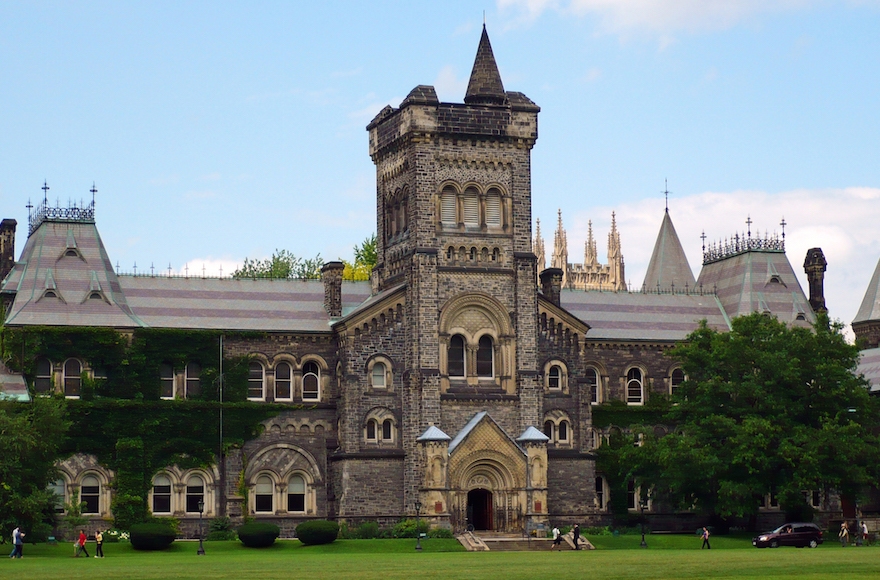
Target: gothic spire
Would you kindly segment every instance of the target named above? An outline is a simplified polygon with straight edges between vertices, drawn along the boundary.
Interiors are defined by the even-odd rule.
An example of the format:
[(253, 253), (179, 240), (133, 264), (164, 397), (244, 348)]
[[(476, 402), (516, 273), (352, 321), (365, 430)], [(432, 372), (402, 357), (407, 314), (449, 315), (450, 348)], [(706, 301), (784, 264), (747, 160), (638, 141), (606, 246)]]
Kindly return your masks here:
[(594, 267), (598, 265), (598, 260), (596, 243), (594, 237), (592, 227), (592, 221), (588, 220), (588, 236), (585, 245), (584, 267)]
[(679, 238), (666, 208), (643, 284), (643, 287), (649, 290), (657, 288), (667, 291), (677, 288), (683, 291), (687, 288), (694, 288), (695, 280)]
[(557, 229), (554, 236), (554, 246), (551, 264), (551, 267), (563, 270), (563, 287), (565, 287), (568, 279), (568, 265), (567, 242), (567, 235), (564, 229), (561, 214), (561, 208), (558, 211), (558, 222)]
[(484, 24), (474, 64), (464, 100), (465, 104), (505, 104), (505, 92), (486, 29)]
[(534, 251), (537, 257), (537, 271), (539, 275), (546, 267), (546, 262), (544, 242), (541, 234), (540, 223), (540, 219), (536, 219), (536, 233), (534, 243)]

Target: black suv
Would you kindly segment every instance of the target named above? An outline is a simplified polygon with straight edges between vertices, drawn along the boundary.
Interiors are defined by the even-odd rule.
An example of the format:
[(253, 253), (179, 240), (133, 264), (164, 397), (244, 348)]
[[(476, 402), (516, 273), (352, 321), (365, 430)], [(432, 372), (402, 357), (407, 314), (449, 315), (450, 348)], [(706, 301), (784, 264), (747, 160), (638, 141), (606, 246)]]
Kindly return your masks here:
[(763, 533), (753, 538), (753, 546), (760, 548), (769, 547), (774, 548), (782, 546), (810, 547), (814, 548), (823, 542), (823, 532), (817, 525), (810, 523), (787, 523), (773, 531)]

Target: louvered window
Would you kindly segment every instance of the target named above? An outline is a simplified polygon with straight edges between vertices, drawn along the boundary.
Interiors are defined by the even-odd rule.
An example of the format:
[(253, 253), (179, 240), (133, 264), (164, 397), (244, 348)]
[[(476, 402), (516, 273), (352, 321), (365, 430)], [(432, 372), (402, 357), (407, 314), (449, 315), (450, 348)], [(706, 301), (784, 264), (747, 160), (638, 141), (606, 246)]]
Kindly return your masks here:
[(464, 217), (463, 221), (466, 226), (479, 226), (479, 199), (476, 190), (470, 189), (465, 192), (463, 203)]
[(445, 188), (441, 197), (441, 222), (446, 225), (457, 225), (456, 212), (456, 193), (454, 189), (450, 188)]
[(486, 222), (488, 226), (501, 226), (501, 199), (497, 190), (491, 190), (486, 199)]

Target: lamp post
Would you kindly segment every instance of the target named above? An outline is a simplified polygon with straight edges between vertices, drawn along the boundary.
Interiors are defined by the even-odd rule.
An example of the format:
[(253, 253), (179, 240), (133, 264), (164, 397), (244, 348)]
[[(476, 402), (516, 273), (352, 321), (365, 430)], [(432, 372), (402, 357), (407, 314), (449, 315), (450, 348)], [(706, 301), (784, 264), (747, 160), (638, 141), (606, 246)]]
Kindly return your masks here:
[(647, 506), (647, 498), (645, 497), (640, 498), (641, 522), (641, 537), (640, 548), (648, 548), (647, 544), (645, 540), (645, 510)]
[(420, 531), (420, 513), (422, 505), (420, 500), (416, 500), (415, 505), (417, 520), (417, 531), (416, 529), (417, 536), (417, 541), (416, 545), (415, 550), (419, 551), (423, 550), (420, 543), (421, 532)]
[(204, 502), (201, 498), (198, 503), (199, 515), (199, 547), (196, 555), (205, 555), (205, 551), (203, 545), (202, 520), (202, 515), (204, 507)]

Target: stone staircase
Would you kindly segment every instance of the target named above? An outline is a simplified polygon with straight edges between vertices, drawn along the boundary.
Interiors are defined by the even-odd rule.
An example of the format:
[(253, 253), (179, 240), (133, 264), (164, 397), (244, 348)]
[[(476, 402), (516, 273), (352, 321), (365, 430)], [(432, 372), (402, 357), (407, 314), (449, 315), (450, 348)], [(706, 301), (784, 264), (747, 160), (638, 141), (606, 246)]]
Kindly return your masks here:
[[(469, 551), (550, 551), (553, 544), (552, 539), (546, 538), (534, 538), (528, 539), (519, 534), (492, 532), (480, 532), (476, 534), (469, 531), (457, 537), (459, 541)], [(563, 542), (559, 549), (563, 550), (574, 550), (574, 545), (571, 533), (563, 536)], [(595, 549), (589, 541), (581, 537), (579, 544), (583, 551)]]

